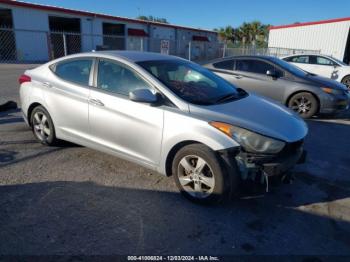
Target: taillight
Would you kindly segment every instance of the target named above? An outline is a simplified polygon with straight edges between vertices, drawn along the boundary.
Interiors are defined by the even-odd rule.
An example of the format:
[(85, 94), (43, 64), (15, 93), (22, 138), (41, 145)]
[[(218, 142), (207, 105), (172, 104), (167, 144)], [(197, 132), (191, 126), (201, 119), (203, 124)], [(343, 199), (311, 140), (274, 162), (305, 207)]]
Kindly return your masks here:
[(19, 84), (22, 84), (26, 82), (31, 82), (31, 77), (28, 76), (24, 74), (20, 76), (18, 80)]

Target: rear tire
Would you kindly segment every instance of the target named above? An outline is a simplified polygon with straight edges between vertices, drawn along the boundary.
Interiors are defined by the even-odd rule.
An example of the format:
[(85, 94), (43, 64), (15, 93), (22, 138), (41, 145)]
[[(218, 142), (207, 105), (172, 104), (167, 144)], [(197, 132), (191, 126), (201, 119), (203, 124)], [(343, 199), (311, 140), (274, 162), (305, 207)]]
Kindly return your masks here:
[(317, 100), (314, 95), (308, 92), (303, 92), (295, 94), (291, 97), (288, 103), (288, 107), (297, 113), (303, 118), (305, 119), (310, 118), (316, 114), (318, 110), (319, 105)]
[(57, 138), (56, 138), (54, 125), (50, 115), (45, 108), (41, 106), (36, 106), (33, 110), (31, 114), (30, 121), (33, 133), (37, 140), (41, 143), (45, 145), (52, 146), (57, 144)]
[(342, 84), (346, 85), (347, 88), (350, 89), (350, 75), (348, 75), (344, 77), (341, 82)]
[(230, 181), (226, 172), (225, 165), (218, 155), (212, 150), (206, 146), (201, 144), (191, 144), (180, 149), (175, 156), (172, 165), (172, 172), (176, 184), (182, 195), (186, 198), (196, 203), (203, 204), (212, 204), (220, 202), (224, 200), (230, 188)]

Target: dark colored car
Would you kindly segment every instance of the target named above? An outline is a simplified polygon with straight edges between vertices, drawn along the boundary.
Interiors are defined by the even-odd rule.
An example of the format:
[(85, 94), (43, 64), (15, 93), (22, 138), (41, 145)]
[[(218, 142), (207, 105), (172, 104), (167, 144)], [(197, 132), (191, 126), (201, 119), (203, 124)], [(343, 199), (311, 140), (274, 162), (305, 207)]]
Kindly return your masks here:
[(298, 113), (304, 118), (309, 118), (320, 113), (331, 114), (340, 112), (349, 109), (350, 94), (346, 86), (333, 80), (315, 75), (307, 72), (282, 60), (275, 57), (265, 56), (236, 56), (234, 57), (224, 58), (207, 63), (204, 66), (235, 85), (249, 92), (254, 92), (278, 101), (282, 103)]

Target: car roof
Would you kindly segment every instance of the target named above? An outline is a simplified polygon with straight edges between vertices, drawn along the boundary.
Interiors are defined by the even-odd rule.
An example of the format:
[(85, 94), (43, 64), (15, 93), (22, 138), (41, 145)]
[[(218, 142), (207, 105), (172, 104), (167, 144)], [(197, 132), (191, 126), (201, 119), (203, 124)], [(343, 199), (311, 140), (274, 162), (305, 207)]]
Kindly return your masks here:
[[(135, 63), (136, 62), (146, 61), (161, 60), (184, 60), (184, 59), (174, 56), (161, 54), (159, 53), (148, 52), (134, 51), (121, 51), (117, 50), (119, 51), (97, 51), (82, 53), (75, 55), (75, 56), (83, 56), (85, 55), (94, 56), (98, 57), (99, 55), (125, 59)], [(75, 57), (74, 56), (69, 56), (71, 57)]]
[(224, 61), (232, 59), (261, 59), (266, 60), (273, 61), (276, 57), (265, 55), (239, 55), (237, 56), (232, 56), (216, 59), (204, 64), (205, 65), (207, 65), (215, 63), (222, 61)]
[(302, 53), (298, 54), (294, 54), (281, 57), (282, 58), (294, 57), (299, 56), (319, 56), (328, 58), (332, 59), (332, 57), (327, 55), (312, 53)]

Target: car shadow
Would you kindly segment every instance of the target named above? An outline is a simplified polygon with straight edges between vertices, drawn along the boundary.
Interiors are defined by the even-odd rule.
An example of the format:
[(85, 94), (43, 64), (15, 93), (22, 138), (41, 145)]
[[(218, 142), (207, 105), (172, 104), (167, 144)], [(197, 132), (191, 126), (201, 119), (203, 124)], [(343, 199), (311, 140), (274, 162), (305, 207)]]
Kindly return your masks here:
[[(21, 156), (18, 151), (10, 150), (6, 150), (0, 149), (0, 168), (2, 167), (14, 165), (21, 162), (26, 161), (32, 160), (32, 159), (47, 155), (48, 154), (57, 152), (65, 149), (82, 147), (82, 146), (66, 141), (60, 141), (53, 147), (43, 146), (43, 148), (37, 152), (32, 154)], [(37, 140), (30, 140), (8, 141), (0, 141), (0, 146), (14, 146), (23, 145), (36, 144), (41, 145)]]
[(14, 110), (18, 108), (17, 103), (13, 101), (7, 101), (6, 103), (2, 104), (0, 104), (0, 112), (2, 112), (10, 110)]
[(182, 198), (178, 193), (101, 185), (91, 182), (63, 182), (43, 182), (0, 186), (0, 202), (1, 206), (0, 227), (0, 237), (4, 240), (0, 244), (0, 254), (59, 255), (138, 255), (142, 254), (161, 255), (202, 255), (206, 254), (217, 255), (244, 254), (303, 255), (350, 255), (350, 241), (348, 237), (350, 232), (350, 221), (337, 220), (294, 208), (289, 199), (276, 195), (260, 198), (250, 198), (230, 202), (229, 204), (216, 206), (206, 206), (196, 205)]
[(6, 163), (15, 161), (16, 157), (17, 153), (18, 154), (16, 151), (8, 150), (0, 150), (0, 168), (2, 163)]
[(4, 150), (0, 150), (0, 168), (11, 166), (24, 161), (28, 161), (38, 157), (45, 156), (48, 154), (56, 152), (61, 150), (64, 148), (50, 148), (50, 149), (42, 151), (32, 154), (19, 157), (15, 157), (19, 155), (19, 153), (15, 151)]
[(16, 113), (19, 113), (21, 110), (17, 108), (18, 109), (13, 109), (1, 112), (0, 110), (0, 125), (2, 124), (6, 124), (17, 123), (24, 122), (23, 118)]

